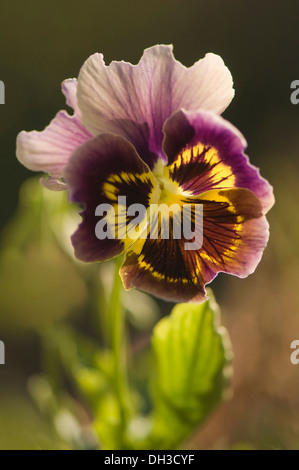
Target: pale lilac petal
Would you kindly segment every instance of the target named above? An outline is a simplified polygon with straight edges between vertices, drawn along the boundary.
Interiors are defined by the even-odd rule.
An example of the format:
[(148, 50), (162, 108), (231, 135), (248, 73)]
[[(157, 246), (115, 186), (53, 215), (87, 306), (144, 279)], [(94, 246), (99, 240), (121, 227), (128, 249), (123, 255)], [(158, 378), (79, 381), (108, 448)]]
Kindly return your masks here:
[(222, 114), (224, 110), (228, 107), (234, 97), (235, 92), (233, 86), (233, 82), (232, 75), (220, 56), (212, 53), (207, 53), (205, 58), (200, 60), (184, 73), (180, 73), (180, 81), (179, 86), (180, 92), (176, 95), (173, 103), (174, 111), (183, 108), (189, 111), (194, 111), (198, 110), (207, 111), (211, 111), (217, 114)]
[(36, 131), (28, 132), (22, 131), (17, 138), (17, 157), (22, 164), (31, 170), (48, 173), (52, 178), (61, 178), (63, 175), (63, 171), (68, 162), (70, 157), (74, 150), (92, 137), (92, 136), (81, 123), (76, 116), (70, 116), (66, 111), (60, 111), (45, 130), (41, 132)]
[(67, 79), (63, 81), (61, 88), (64, 95), (65, 96), (67, 105), (71, 107), (75, 112), (76, 117), (80, 119), (81, 115), (80, 108), (79, 110), (77, 99), (77, 80), (78, 79), (75, 78), (71, 79)]
[(153, 167), (159, 157), (166, 159), (162, 152), (163, 133), (162, 128), (164, 122), (174, 112), (182, 108), (190, 111), (198, 109), (220, 113), (227, 107), (234, 95), (232, 79), (231, 75), (220, 57), (213, 54), (207, 54), (205, 58), (201, 60), (188, 69), (174, 59), (171, 46), (161, 45), (146, 49), (138, 65), (134, 66), (126, 62), (113, 62), (106, 67), (102, 54), (94, 54), (86, 61), (81, 70), (78, 80), (78, 103), (82, 113), (82, 123), (95, 135), (104, 132), (111, 132), (116, 133), (126, 138), (134, 144), (140, 155), (149, 166)]

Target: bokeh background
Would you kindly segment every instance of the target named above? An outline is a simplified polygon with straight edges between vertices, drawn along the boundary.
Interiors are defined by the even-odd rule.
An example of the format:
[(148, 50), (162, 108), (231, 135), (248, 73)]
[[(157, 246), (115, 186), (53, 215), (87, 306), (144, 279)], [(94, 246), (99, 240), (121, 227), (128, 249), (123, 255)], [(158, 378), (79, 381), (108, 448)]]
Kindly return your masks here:
[[(66, 78), (75, 77), (84, 60), (95, 51), (103, 52), (107, 63), (116, 59), (137, 63), (144, 48), (159, 43), (173, 43), (176, 57), (186, 65), (190, 65), (210, 51), (221, 55), (234, 76), (236, 97), (224, 115), (243, 132), (249, 143), (248, 152), (252, 161), (275, 187), (276, 203), (270, 214), (271, 239), (262, 261), (254, 275), (245, 280), (220, 275), (213, 284), (213, 289), (222, 310), (222, 321), (229, 331), (234, 349), (234, 397), (213, 415), (192, 441), (193, 448), (235, 448), (286, 449), (299, 448), (299, 367), (290, 363), (290, 343), (299, 337), (299, 223), (297, 206), (299, 181), (299, 108), (290, 103), (291, 81), (299, 79), (298, 32), (299, 0), (162, 0), (138, 1), (62, 0), (50, 3), (33, 0), (13, 0), (0, 4), (0, 78), (6, 85), (6, 104), (0, 106), (0, 208), (1, 243), (0, 268), (0, 339), (6, 344), (6, 366), (0, 366), (0, 449), (29, 448), (56, 448), (57, 428), (72, 428), (72, 416), (61, 416), (55, 430), (32, 399), (43, 384), (35, 385), (33, 378), (45, 368), (44, 350), (41, 346), (41, 338), (62, 321), (72, 323), (85, 332), (92, 332), (94, 323), (88, 303), (88, 275), (82, 275), (82, 268), (74, 264), (57, 234), (67, 217), (56, 218), (56, 196), (41, 196), (33, 182), (22, 183), (33, 175), (21, 166), (15, 158), (15, 138), (20, 130), (43, 129), (58, 110), (65, 107), (59, 84)], [(152, 318), (145, 326), (137, 312), (131, 319), (132, 330), (140, 330), (146, 344)], [(48, 213), (43, 210), (44, 198), (50, 199)], [(161, 303), (160, 308), (166, 314), (170, 305)], [(45, 219), (41, 227), (41, 213)]]

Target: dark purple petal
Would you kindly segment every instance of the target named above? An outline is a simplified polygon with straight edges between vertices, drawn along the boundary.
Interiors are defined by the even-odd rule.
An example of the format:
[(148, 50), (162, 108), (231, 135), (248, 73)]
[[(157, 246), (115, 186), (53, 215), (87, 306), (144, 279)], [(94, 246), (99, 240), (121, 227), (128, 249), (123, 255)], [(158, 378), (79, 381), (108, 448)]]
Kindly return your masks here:
[[(71, 201), (85, 205), (82, 214), (82, 222), (77, 231), (72, 238), (76, 256), (80, 260), (88, 262), (104, 261), (119, 255), (126, 250), (135, 242), (128, 237), (122, 240), (117, 238), (118, 226), (115, 239), (109, 239), (99, 240), (96, 235), (95, 230), (99, 221), (106, 217), (108, 226), (110, 222), (105, 213), (99, 218), (96, 214), (96, 208), (101, 204), (109, 204), (117, 214), (118, 208), (118, 196), (126, 196), (127, 206), (138, 203), (146, 207), (150, 204), (157, 188), (156, 180), (148, 167), (138, 155), (133, 146), (126, 140), (121, 137), (111, 134), (103, 134), (89, 141), (74, 152), (65, 171), (65, 179), (69, 188)], [(126, 224), (130, 222), (125, 219)]]
[(165, 138), (163, 146), (164, 151), (168, 158), (168, 166), (165, 171), (167, 177), (174, 181), (186, 191), (193, 195), (197, 195), (213, 189), (247, 188), (256, 194), (261, 201), (264, 213), (270, 209), (274, 202), (273, 190), (267, 181), (261, 177), (258, 169), (250, 164), (248, 157), (243, 153), (247, 145), (244, 138), (236, 128), (219, 116), (210, 113), (178, 111), (166, 121), (164, 128)]

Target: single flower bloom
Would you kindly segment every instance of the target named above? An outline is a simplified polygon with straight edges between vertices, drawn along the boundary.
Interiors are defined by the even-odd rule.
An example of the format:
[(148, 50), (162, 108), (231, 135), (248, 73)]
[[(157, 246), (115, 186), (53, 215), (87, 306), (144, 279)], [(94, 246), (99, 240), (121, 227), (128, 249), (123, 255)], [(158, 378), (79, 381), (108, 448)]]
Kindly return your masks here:
[[(220, 57), (211, 53), (188, 69), (174, 59), (171, 46), (156, 46), (146, 50), (138, 65), (134, 66), (125, 62), (113, 62), (107, 67), (101, 54), (92, 55), (82, 67), (78, 79), (65, 81), (62, 88), (68, 103), (75, 110), (72, 117), (62, 110), (43, 132), (23, 132), (18, 136), (17, 156), (24, 165), (33, 170), (46, 172), (51, 176), (45, 184), (51, 189), (67, 189), (73, 202), (83, 204), (82, 221), (72, 240), (77, 258), (87, 262), (104, 261), (125, 253), (125, 259), (120, 272), (125, 289), (137, 288), (170, 301), (203, 301), (206, 297), (205, 287), (220, 271), (244, 277), (255, 271), (268, 240), (269, 232), (265, 215), (274, 203), (272, 188), (251, 164), (244, 152), (247, 142), (236, 128), (219, 116), (229, 104), (234, 95), (231, 75)], [(176, 240), (171, 231), (169, 240), (162, 239), (160, 231), (155, 239), (150, 236), (148, 212), (144, 219), (145, 236), (135, 240), (129, 232), (124, 240), (119, 234), (130, 224), (130, 217), (120, 217), (115, 239), (98, 240), (95, 229), (99, 220), (97, 213), (98, 205), (109, 204), (119, 216), (118, 196), (126, 196), (127, 207), (137, 203), (148, 209), (154, 204), (179, 205), (188, 204), (194, 208), (200, 203), (203, 207), (203, 244), (199, 250), (187, 250), (184, 236)], [(190, 216), (194, 224), (194, 210)]]

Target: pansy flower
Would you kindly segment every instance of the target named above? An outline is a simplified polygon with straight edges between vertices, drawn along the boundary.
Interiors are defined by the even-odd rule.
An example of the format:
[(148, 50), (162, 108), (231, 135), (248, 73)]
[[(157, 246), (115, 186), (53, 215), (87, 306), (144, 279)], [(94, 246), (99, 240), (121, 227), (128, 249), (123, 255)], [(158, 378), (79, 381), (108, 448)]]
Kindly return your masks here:
[[(269, 232), (265, 215), (274, 203), (272, 188), (245, 156), (246, 141), (239, 131), (220, 116), (234, 96), (231, 74), (219, 56), (210, 53), (188, 69), (174, 59), (171, 45), (148, 48), (136, 66), (123, 62), (113, 62), (107, 67), (101, 54), (92, 55), (82, 67), (78, 79), (64, 81), (62, 88), (68, 104), (75, 110), (73, 116), (62, 110), (43, 132), (23, 132), (18, 136), (17, 156), (24, 165), (33, 170), (47, 172), (50, 177), (44, 184), (51, 189), (68, 189), (71, 202), (83, 204), (82, 221), (72, 239), (77, 258), (86, 262), (100, 262), (125, 254), (125, 258), (120, 273), (126, 289), (137, 288), (170, 301), (203, 301), (206, 297), (205, 285), (211, 282), (220, 271), (244, 278), (256, 269), (268, 240)], [(120, 217), (115, 237), (100, 240), (96, 235), (96, 225), (104, 218), (109, 223), (108, 213), (99, 217), (97, 207), (108, 203), (120, 216), (119, 196), (126, 197), (126, 205), (142, 204), (147, 210), (153, 205), (189, 204), (193, 209), (199, 204), (203, 207), (202, 246), (196, 250), (186, 250), (186, 239), (173, 237), (170, 229), (169, 239), (162, 239), (160, 230), (155, 238), (150, 236), (148, 211), (144, 214), (143, 235), (136, 240), (129, 231), (126, 238), (119, 235), (130, 223), (130, 217)], [(194, 209), (189, 217), (194, 221)]]

